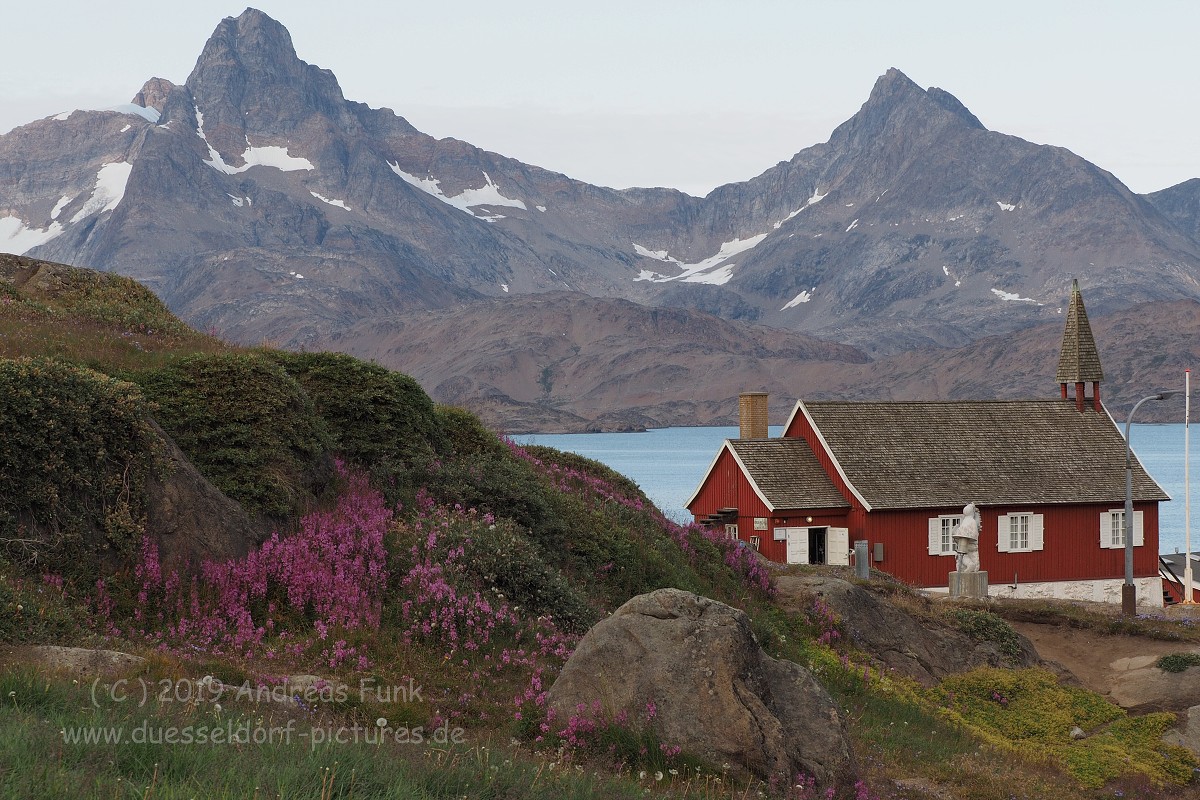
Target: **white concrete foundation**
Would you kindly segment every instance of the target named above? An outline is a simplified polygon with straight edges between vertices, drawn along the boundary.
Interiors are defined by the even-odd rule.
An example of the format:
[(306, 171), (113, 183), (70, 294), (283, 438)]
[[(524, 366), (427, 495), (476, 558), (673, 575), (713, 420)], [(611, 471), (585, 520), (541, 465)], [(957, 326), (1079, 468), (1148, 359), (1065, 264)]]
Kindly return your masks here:
[[(989, 596), (995, 598), (1048, 599), (1074, 600), (1107, 603), (1120, 606), (1123, 578), (1098, 580), (1019, 583), (1015, 586), (1003, 583), (991, 584), (988, 588)], [(1134, 579), (1137, 592), (1137, 608), (1163, 609), (1163, 589), (1160, 577)], [(950, 587), (929, 587), (925, 591), (943, 593), (948, 593)]]

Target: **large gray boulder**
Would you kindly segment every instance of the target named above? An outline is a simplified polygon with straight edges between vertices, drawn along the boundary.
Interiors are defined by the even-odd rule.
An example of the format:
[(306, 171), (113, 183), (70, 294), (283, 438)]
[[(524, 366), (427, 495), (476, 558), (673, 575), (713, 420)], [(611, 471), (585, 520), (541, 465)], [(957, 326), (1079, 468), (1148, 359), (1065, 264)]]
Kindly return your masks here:
[(793, 778), (799, 773), (810, 773), (822, 784), (831, 783), (853, 772), (852, 758), (842, 721), (830, 696), (806, 669), (794, 663), (771, 658), (757, 645), (745, 613), (722, 603), (681, 590), (663, 589), (631, 599), (586, 634), (549, 692), (548, 702), (563, 727), (579, 705), (600, 701), (606, 718), (625, 712), (636, 720), (652, 702), (657, 712), (648, 722), (663, 743), (721, 766), (747, 771), (761, 777)]

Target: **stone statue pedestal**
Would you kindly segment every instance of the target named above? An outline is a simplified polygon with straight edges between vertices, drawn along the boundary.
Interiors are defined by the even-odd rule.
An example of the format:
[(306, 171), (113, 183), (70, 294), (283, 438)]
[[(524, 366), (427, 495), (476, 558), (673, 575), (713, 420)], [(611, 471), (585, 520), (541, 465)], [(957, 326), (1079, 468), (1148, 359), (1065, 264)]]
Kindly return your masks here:
[(988, 573), (984, 571), (970, 572), (950, 571), (949, 576), (949, 594), (951, 598), (960, 597), (976, 599), (986, 599), (988, 595)]

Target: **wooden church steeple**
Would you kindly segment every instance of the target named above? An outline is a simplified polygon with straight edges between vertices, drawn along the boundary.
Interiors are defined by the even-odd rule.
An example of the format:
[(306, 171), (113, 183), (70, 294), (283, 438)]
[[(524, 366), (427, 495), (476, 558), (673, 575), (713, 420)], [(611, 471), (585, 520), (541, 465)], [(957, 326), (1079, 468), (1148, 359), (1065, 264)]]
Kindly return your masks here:
[(1083, 412), (1085, 406), (1085, 387), (1089, 381), (1092, 385), (1092, 404), (1097, 413), (1102, 410), (1099, 386), (1104, 377), (1097, 349), (1077, 280), (1073, 280), (1056, 379), (1060, 384), (1063, 399), (1068, 399), (1068, 384), (1074, 384), (1076, 409)]

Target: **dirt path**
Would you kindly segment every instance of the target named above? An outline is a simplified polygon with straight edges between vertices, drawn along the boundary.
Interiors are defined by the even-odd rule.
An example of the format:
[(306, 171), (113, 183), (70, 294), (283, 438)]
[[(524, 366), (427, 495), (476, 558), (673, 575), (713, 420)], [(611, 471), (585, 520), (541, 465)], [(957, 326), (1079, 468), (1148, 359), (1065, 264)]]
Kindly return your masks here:
[(1142, 637), (1103, 634), (1063, 626), (1014, 622), (1011, 627), (1031, 640), (1042, 659), (1056, 662), (1073, 674), (1084, 687), (1105, 695), (1118, 704), (1128, 708), (1150, 707), (1179, 709), (1195, 704), (1195, 697), (1200, 694), (1200, 676), (1196, 668), (1174, 675), (1163, 672), (1153, 665), (1160, 656), (1188, 651), (1200, 652), (1196, 646), (1163, 641)]

